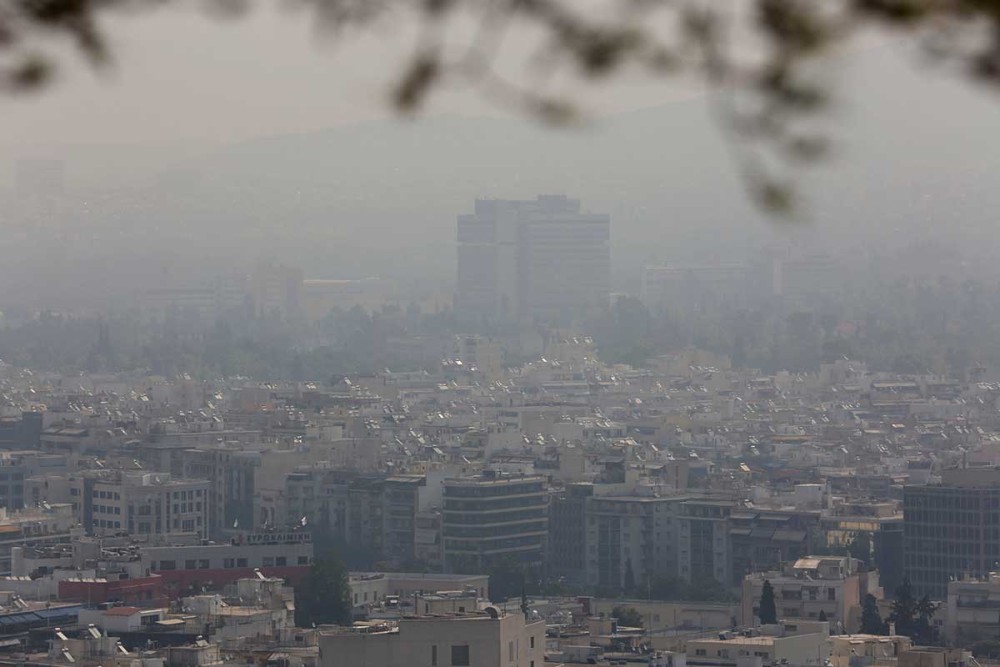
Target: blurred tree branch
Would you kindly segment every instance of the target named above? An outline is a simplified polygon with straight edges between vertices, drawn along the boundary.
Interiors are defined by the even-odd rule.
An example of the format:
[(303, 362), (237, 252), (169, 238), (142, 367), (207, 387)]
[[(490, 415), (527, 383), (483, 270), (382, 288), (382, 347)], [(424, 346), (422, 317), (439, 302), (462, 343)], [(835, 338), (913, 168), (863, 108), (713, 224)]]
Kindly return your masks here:
[[(932, 57), (959, 66), (973, 81), (1000, 87), (1000, 0), (596, 0), (592, 4), (567, 0), (285, 0), (291, 5), (312, 12), (320, 26), (336, 34), (364, 27), (379, 19), (418, 20), (421, 29), (417, 47), (392, 86), (391, 102), (401, 114), (415, 114), (438, 88), (456, 84), (475, 85), (485, 96), (551, 124), (570, 124), (580, 117), (573, 99), (547, 92), (545, 82), (553, 72), (564, 71), (597, 81), (636, 69), (659, 78), (693, 73), (714, 90), (713, 109), (731, 138), (735, 159), (757, 204), (776, 215), (792, 215), (796, 209), (793, 184), (796, 168), (824, 157), (828, 143), (814, 121), (829, 107), (830, 95), (822, 74), (823, 59), (863, 27), (914, 33)], [(115, 11), (141, 11), (179, 4), (181, 0), (0, 0), (0, 91), (11, 93), (41, 90), (51, 81), (57, 64), (48, 47), (53, 40), (71, 43), (96, 68), (113, 58), (100, 27), (102, 15)], [(541, 47), (532, 59), (541, 76), (533, 85), (515, 84), (494, 71), (495, 59), (505, 35), (517, 25), (529, 25), (543, 35)], [(454, 14), (474, 17), (477, 27), (469, 47), (459, 56), (450, 55), (444, 45)], [(222, 16), (239, 16), (250, 8), (249, 0), (202, 0), (205, 7)], [(596, 4), (609, 11), (591, 12)], [(735, 49), (734, 42), (753, 46)]]

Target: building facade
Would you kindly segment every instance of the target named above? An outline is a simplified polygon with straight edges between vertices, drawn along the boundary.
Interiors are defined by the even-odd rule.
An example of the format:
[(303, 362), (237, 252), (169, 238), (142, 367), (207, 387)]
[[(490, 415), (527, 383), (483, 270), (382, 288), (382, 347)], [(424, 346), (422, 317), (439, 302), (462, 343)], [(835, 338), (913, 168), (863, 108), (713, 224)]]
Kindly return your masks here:
[(545, 555), (548, 527), (547, 505), (548, 497), (544, 478), (540, 476), (513, 476), (488, 470), (478, 477), (445, 480), (444, 485), (442, 530), (444, 543), (444, 565), (447, 572), (480, 572), (497, 562), (509, 560), (531, 567), (542, 567)]
[(909, 486), (904, 487), (903, 510), (904, 568), (916, 595), (942, 600), (946, 598), (950, 578), (986, 577), (1000, 559), (1000, 468), (944, 470), (941, 485)]
[(610, 292), (610, 219), (607, 215), (582, 213), (580, 202), (561, 195), (544, 195), (530, 201), (476, 200), (475, 213), (459, 216), (457, 226), (458, 254), (458, 290), (455, 303), (457, 316), (472, 324), (506, 324), (536, 320), (566, 322), (607, 304)]
[(325, 667), (544, 667), (545, 621), (526, 622), (521, 613), (505, 613), (489, 607), (486, 612), (439, 617), (418, 617), (401, 619), (398, 623), (374, 622), (322, 633), (319, 640), (319, 666)]

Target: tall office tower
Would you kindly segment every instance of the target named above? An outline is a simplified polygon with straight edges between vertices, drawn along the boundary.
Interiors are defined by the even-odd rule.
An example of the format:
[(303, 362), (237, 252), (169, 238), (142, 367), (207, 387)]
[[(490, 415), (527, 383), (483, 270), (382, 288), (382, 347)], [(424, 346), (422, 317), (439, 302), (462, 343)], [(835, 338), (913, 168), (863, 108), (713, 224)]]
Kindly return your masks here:
[(903, 509), (904, 570), (911, 582), (916, 595), (928, 595), (935, 600), (946, 600), (948, 581), (968, 576), (984, 577), (996, 569), (1000, 558), (1000, 468), (963, 468), (943, 470), (941, 485), (904, 486)]
[(609, 215), (582, 213), (580, 201), (561, 195), (544, 195), (529, 201), (495, 200), (477, 200), (473, 214), (459, 216), (457, 226), (458, 254), (458, 289), (456, 297), (456, 314), (467, 322), (477, 324), (512, 324), (536, 321), (565, 324), (605, 306), (610, 295), (610, 220)]

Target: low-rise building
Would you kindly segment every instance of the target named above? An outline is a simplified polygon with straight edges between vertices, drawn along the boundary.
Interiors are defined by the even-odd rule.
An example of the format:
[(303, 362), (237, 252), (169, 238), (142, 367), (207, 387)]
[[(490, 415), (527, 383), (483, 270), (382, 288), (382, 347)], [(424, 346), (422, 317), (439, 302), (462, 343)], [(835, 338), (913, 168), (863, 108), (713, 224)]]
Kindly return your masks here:
[(775, 634), (764, 634), (756, 631), (736, 632), (724, 632), (713, 638), (696, 639), (687, 642), (687, 664), (692, 666), (709, 667), (769, 667), (774, 665), (785, 664), (801, 667), (825, 665), (830, 653), (829, 635), (821, 628), (816, 632), (791, 632), (785, 627), (778, 627)]
[(521, 612), (505, 613), (493, 606), (482, 612), (442, 617), (430, 616), (400, 619), (396, 624), (382, 621), (357, 624), (350, 628), (338, 628), (320, 635), (320, 667), (544, 667), (545, 625), (544, 621), (526, 622)]
[(254, 576), (255, 570), (261, 570), (265, 575), (280, 577), (296, 582), (307, 574), (313, 561), (314, 549), (310, 533), (302, 530), (282, 533), (248, 533), (224, 543), (207, 543), (141, 547), (140, 551), (142, 571), (159, 575), (169, 590), (176, 594), (203, 587), (217, 588), (234, 583), (239, 579)]
[(860, 621), (860, 601), (870, 593), (881, 599), (881, 589), (877, 589), (877, 573), (859, 571), (857, 560), (847, 556), (808, 556), (788, 565), (781, 571), (749, 574), (743, 579), (740, 623), (749, 627), (758, 622), (760, 600), (765, 580), (771, 583), (774, 593), (776, 610), (779, 618), (816, 620), (824, 618), (836, 628), (838, 623), (845, 629), (857, 627)]

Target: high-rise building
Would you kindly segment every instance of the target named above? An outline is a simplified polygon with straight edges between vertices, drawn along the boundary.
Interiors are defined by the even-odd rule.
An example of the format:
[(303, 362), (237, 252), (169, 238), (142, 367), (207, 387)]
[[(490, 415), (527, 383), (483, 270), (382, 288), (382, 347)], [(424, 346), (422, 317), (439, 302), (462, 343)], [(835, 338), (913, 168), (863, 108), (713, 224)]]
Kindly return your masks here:
[(1000, 561), (1000, 468), (971, 468), (943, 470), (941, 485), (905, 486), (903, 495), (904, 569), (911, 582), (915, 595), (929, 595), (931, 599), (942, 600), (946, 598), (950, 578), (987, 577)]
[(481, 572), (494, 563), (510, 560), (529, 566), (541, 566), (545, 555), (548, 526), (547, 510), (548, 498), (544, 477), (538, 476), (513, 476), (486, 469), (480, 477), (451, 479), (444, 482), (443, 511), (444, 564), (447, 572)]
[(477, 200), (473, 214), (459, 216), (457, 224), (458, 264), (456, 314), (472, 324), (508, 324), (535, 320), (566, 323), (608, 303), (610, 291), (610, 219), (607, 214), (582, 213), (580, 201), (561, 195), (543, 195), (534, 200)]

